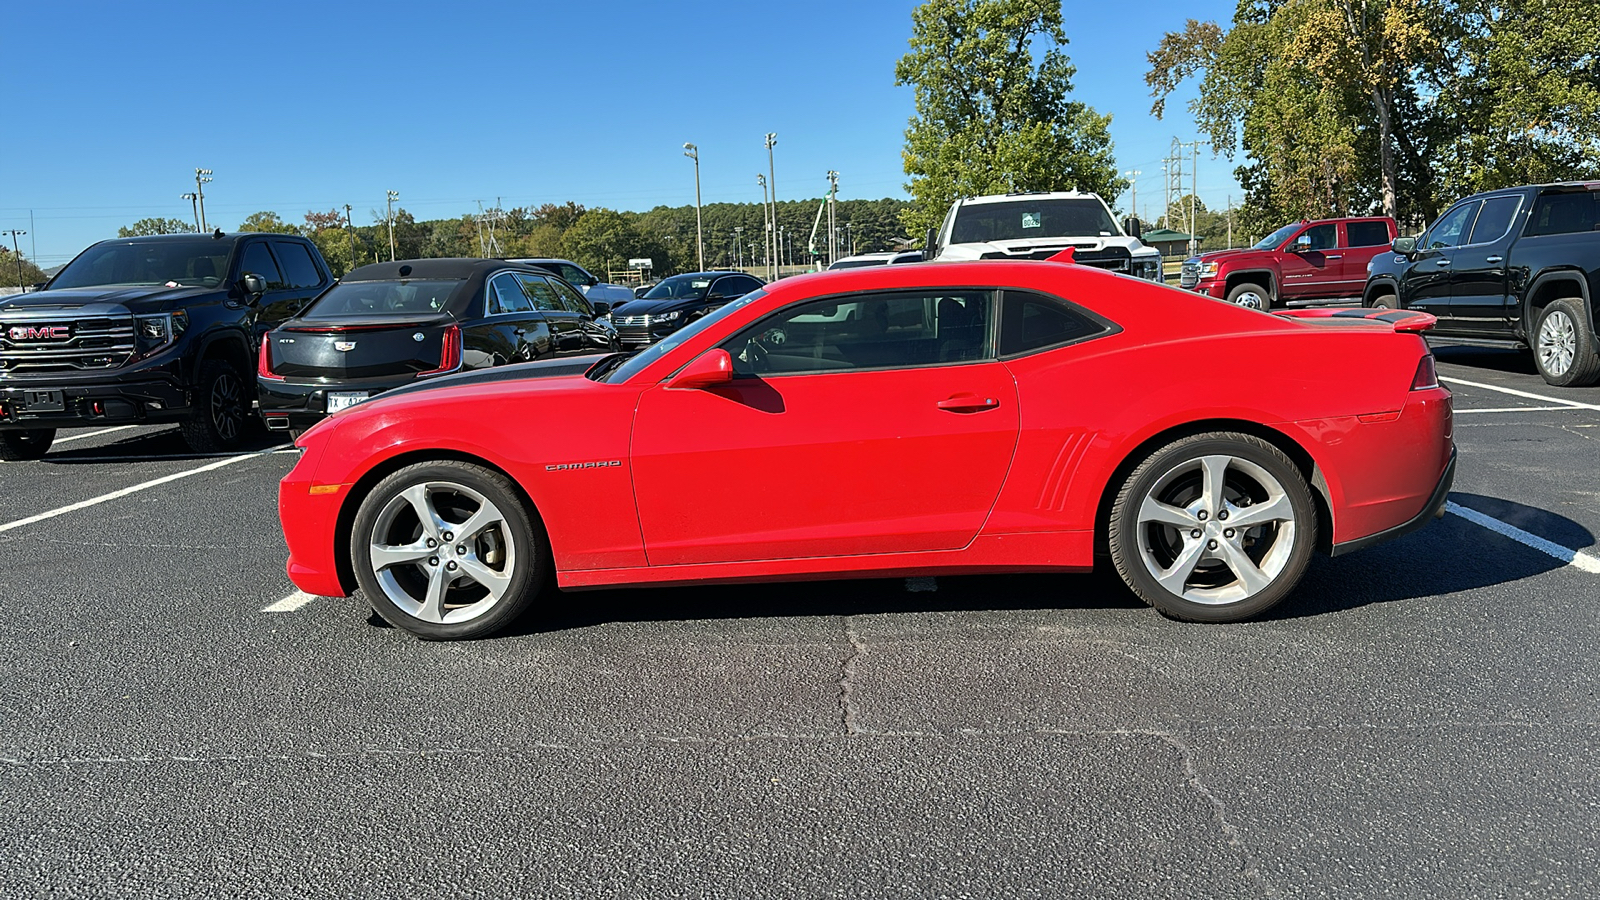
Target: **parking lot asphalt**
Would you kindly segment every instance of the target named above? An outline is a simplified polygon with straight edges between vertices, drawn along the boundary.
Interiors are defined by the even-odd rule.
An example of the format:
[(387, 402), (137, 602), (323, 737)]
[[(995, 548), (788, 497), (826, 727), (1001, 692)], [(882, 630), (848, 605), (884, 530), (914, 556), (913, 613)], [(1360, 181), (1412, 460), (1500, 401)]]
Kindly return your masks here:
[(274, 489), (296, 457), (265, 438), (234, 457), (191, 457), (170, 428), (67, 432), (45, 461), (0, 466), (0, 610), (0, 897), (231, 896), (938, 897), (1171, 896), (1194, 897), (1592, 897), (1600, 894), (1600, 668), (1595, 665), (1600, 574), (1600, 389), (1549, 388), (1521, 353), (1439, 345), (1439, 372), (1456, 395), (1460, 463), (1449, 516), (1412, 535), (1341, 558), (1317, 558), (1300, 590), (1263, 621), (1218, 627), (1173, 623), (1142, 606), (1111, 575), (978, 577), (562, 594), (514, 635), (468, 644), (428, 644), (375, 624), (358, 599), (289, 598)]

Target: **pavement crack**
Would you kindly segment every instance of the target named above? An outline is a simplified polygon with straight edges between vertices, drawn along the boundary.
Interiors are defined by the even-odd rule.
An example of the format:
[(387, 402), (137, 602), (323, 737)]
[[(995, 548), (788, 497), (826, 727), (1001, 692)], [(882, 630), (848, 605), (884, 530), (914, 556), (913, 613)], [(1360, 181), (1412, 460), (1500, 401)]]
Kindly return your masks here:
[(1178, 734), (1160, 731), (1130, 732), (1160, 739), (1177, 752), (1186, 782), (1212, 808), (1212, 817), (1221, 831), (1227, 843), (1241, 858), (1241, 873), (1247, 881), (1270, 897), (1280, 896), (1260, 870), (1253, 853), (1239, 829), (1229, 818), (1226, 805), (1205, 783), (1201, 777), (1197, 766), (1193, 747)]
[(858, 722), (858, 712), (854, 700), (856, 666), (861, 657), (865, 655), (867, 650), (856, 631), (851, 617), (844, 616), (844, 630), (852, 650), (842, 661), (839, 683), (841, 715), (845, 734), (851, 736), (863, 734)]

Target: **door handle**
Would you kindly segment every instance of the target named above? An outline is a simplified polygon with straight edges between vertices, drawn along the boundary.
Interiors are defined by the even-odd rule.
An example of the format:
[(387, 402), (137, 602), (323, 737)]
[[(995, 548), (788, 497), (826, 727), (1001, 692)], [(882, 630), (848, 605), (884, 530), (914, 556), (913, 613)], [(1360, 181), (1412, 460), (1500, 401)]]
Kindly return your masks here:
[(937, 407), (942, 410), (961, 412), (970, 411), (981, 411), (998, 408), (999, 400), (995, 398), (981, 398), (971, 394), (954, 396), (938, 402)]
[(1451, 261), (1448, 259), (1440, 259), (1437, 263), (1438, 266), (1442, 268), (1447, 268), (1451, 265)]
[(1486, 263), (1497, 264), (1503, 261), (1503, 257), (1500, 255), (1491, 255), (1485, 258)]
[(1333, 255), (1329, 254), (1331, 255), (1326, 255), (1326, 259), (1333, 260), (1338, 260), (1344, 257), (1341, 255)]

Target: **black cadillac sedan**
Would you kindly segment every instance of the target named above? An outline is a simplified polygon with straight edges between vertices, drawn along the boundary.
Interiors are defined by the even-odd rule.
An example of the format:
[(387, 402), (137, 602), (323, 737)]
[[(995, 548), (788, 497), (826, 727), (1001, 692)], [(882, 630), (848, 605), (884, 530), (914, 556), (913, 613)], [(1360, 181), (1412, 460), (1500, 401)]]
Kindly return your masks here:
[(672, 276), (655, 284), (639, 299), (622, 304), (612, 310), (611, 320), (624, 347), (632, 349), (645, 346), (670, 334), (685, 324), (726, 303), (762, 287), (763, 281), (741, 272), (701, 272)]
[[(261, 413), (270, 429), (302, 431), (323, 417), (387, 390), (451, 372), (527, 361), (591, 356), (620, 349), (616, 334), (595, 304), (555, 274), (532, 266), (491, 259), (426, 259), (380, 263), (355, 269), (316, 298), (302, 312), (262, 337), (257, 376)], [(573, 371), (583, 371), (594, 359), (577, 358)]]

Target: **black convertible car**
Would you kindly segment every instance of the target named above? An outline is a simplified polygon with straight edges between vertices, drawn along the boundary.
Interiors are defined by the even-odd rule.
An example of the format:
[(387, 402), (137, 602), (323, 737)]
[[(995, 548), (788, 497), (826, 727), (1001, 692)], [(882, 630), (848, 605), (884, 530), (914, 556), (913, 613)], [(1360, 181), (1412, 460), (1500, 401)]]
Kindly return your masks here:
[[(616, 333), (602, 318), (605, 312), (556, 275), (536, 267), (492, 259), (422, 259), (375, 264), (355, 269), (312, 301), (306, 309), (262, 338), (257, 375), (261, 413), (270, 429), (302, 431), (324, 416), (391, 389), (450, 372), (527, 361), (608, 353), (620, 349)], [(575, 360), (574, 371), (583, 371), (593, 359)]]

